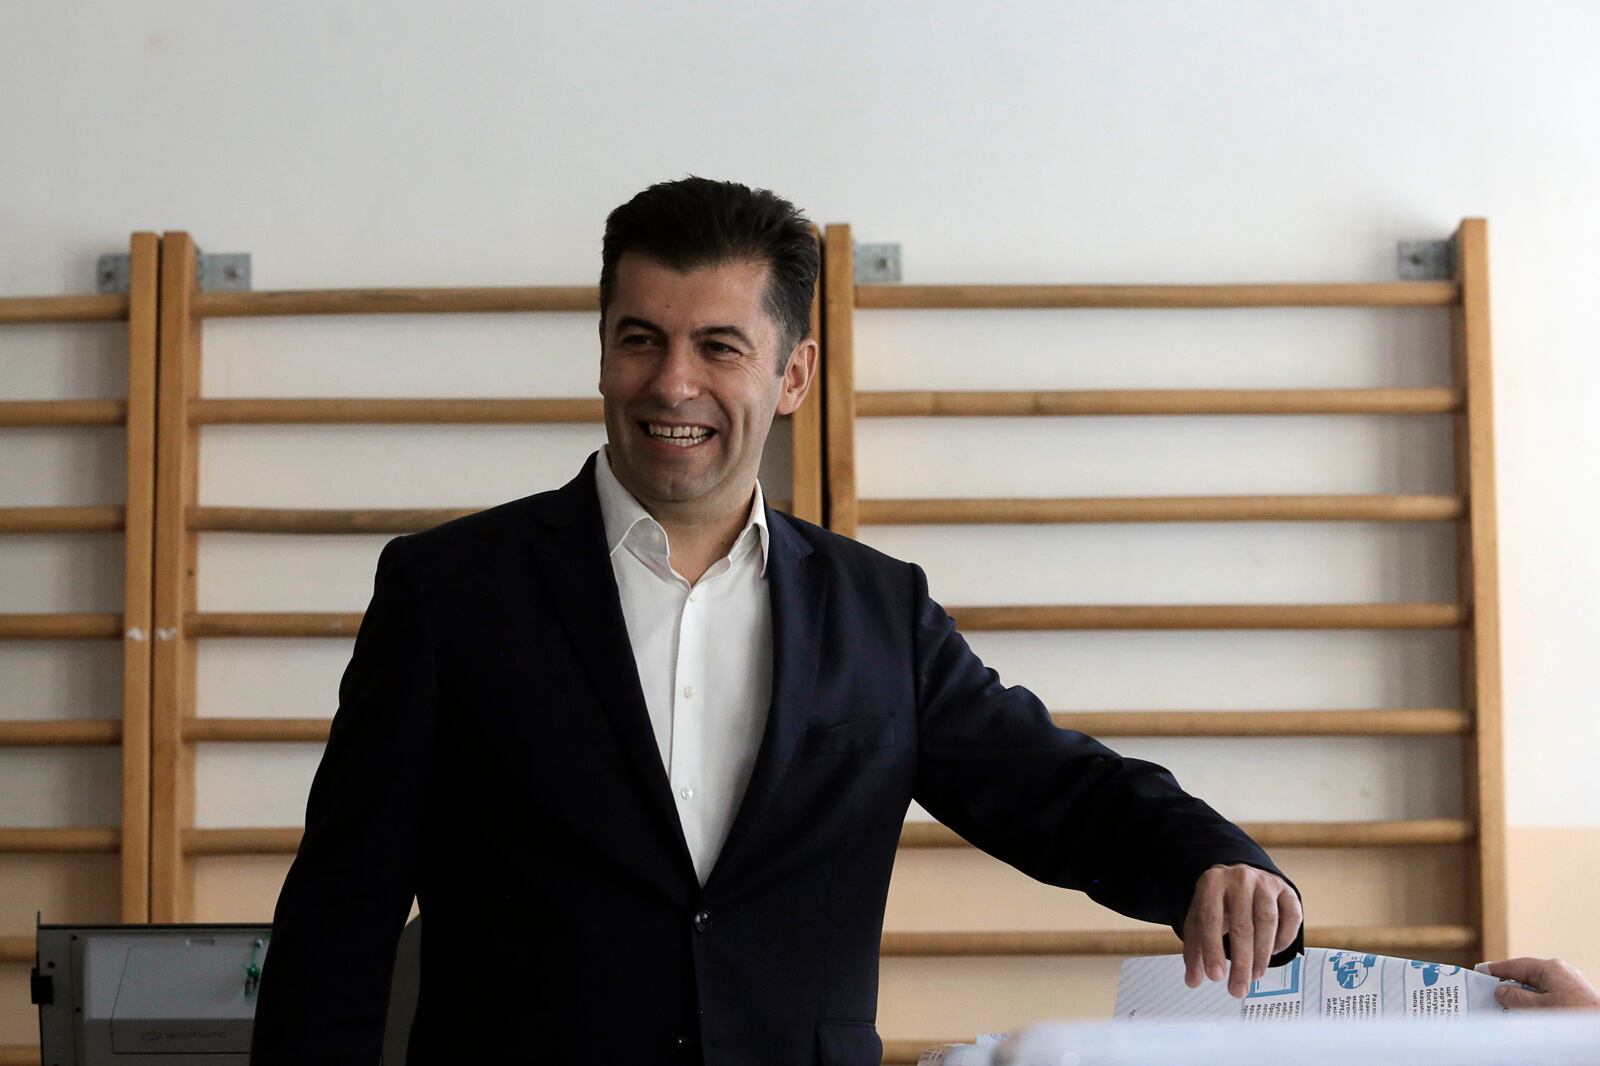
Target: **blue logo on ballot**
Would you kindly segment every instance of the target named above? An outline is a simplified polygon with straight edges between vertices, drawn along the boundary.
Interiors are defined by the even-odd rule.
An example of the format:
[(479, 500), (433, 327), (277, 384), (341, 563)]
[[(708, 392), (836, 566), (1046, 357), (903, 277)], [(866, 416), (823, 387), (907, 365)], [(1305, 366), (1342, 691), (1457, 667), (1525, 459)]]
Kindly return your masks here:
[(1439, 978), (1453, 976), (1461, 971), (1461, 967), (1412, 960), (1408, 963), (1411, 968), (1420, 969), (1424, 987), (1431, 987), (1437, 982)]
[(1327, 962), (1340, 988), (1347, 990), (1353, 990), (1361, 987), (1377, 965), (1377, 956), (1370, 954), (1365, 955), (1348, 952), (1334, 952), (1327, 956)]

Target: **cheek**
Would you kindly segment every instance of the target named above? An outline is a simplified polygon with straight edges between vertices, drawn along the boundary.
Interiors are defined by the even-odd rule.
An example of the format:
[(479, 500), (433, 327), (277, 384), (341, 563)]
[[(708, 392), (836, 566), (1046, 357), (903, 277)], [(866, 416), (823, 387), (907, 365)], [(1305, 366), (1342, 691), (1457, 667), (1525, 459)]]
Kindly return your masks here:
[(599, 390), (605, 398), (615, 400), (625, 400), (637, 391), (637, 373), (630, 372), (630, 368), (624, 363), (613, 360), (602, 363), (599, 378)]

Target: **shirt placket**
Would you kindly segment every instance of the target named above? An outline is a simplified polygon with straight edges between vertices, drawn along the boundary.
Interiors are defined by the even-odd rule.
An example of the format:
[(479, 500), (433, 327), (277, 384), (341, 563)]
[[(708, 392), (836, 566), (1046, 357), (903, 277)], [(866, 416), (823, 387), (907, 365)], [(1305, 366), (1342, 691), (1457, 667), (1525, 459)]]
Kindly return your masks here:
[(672, 707), (672, 756), (669, 776), (687, 842), (698, 866), (702, 863), (705, 843), (708, 782), (706, 778), (706, 733), (704, 684), (708, 636), (705, 589), (698, 586), (684, 590), (680, 604), (677, 652), (673, 670)]

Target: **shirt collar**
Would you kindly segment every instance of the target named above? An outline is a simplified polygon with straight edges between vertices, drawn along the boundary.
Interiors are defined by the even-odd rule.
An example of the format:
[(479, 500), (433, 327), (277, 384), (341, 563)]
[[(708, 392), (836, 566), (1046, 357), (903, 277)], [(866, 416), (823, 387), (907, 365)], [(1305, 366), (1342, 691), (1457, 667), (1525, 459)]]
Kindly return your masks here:
[[(642, 521), (661, 533), (660, 542), (664, 553), (667, 533), (619, 481), (611, 468), (607, 446), (602, 448), (595, 466), (595, 483), (604, 526), (608, 555), (615, 554)], [(754, 526), (762, 558), (761, 573), (765, 576), (769, 547), (769, 532), (763, 491), (758, 480), (755, 485), (750, 515), (729, 553), (730, 557), (739, 552)]]

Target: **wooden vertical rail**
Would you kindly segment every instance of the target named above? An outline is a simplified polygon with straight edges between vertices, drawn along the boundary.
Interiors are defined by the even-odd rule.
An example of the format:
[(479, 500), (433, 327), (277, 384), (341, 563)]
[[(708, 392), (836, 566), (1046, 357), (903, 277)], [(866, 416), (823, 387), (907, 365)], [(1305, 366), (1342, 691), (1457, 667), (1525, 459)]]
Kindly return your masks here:
[[(809, 392), (800, 408), (791, 417), (792, 485), (791, 513), (796, 517), (819, 525), (823, 523), (823, 418), (822, 373), (825, 361), (819, 353), (816, 374)], [(822, 279), (819, 273), (813, 295), (810, 334), (820, 347), (822, 343), (821, 316)]]
[(825, 375), (828, 499), (827, 526), (834, 531), (854, 538), (858, 522), (854, 437), (855, 419), (855, 392), (853, 334), (855, 294), (852, 235), (849, 224), (831, 224), (826, 227), (823, 276), (824, 310), (823, 332), (828, 366)]
[(1452, 312), (1451, 338), (1454, 384), (1466, 394), (1466, 412), (1455, 416), (1455, 459), (1457, 492), (1468, 499), (1468, 515), (1457, 524), (1457, 597), (1470, 611), (1471, 624), (1462, 631), (1460, 646), (1461, 698), (1473, 713), (1475, 728), (1463, 748), (1467, 812), (1478, 824), (1478, 845), (1468, 888), (1469, 913), (1479, 928), (1482, 958), (1504, 958), (1509, 952), (1500, 660), (1497, 545), (1488, 277), (1487, 225), (1483, 219), (1464, 219), (1456, 234), (1457, 278), (1462, 296)]
[(198, 430), (189, 426), (186, 407), (199, 390), (199, 327), (192, 304), (195, 287), (195, 246), (187, 233), (177, 232), (163, 236), (161, 260), (155, 576), (155, 640), (152, 712), (152, 813), (151, 916), (157, 923), (186, 921), (192, 906), (192, 874), (182, 850), (182, 831), (193, 826), (194, 794), (194, 755), (180, 734), (181, 719), (191, 710), (195, 648), (184, 628), (184, 617), (195, 609), (195, 536), (186, 529), (185, 512), (196, 500)]
[(123, 692), (121, 744), (122, 775), (121, 854), (121, 922), (142, 923), (150, 921), (150, 799), (152, 632), (152, 562), (154, 549), (159, 275), (159, 239), (154, 233), (135, 233), (131, 239), (131, 265), (128, 328), (128, 388), (126, 434), (127, 475), (124, 532)]

